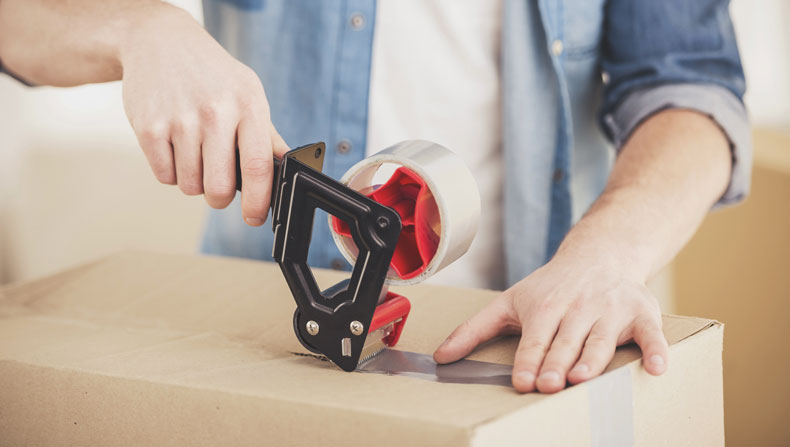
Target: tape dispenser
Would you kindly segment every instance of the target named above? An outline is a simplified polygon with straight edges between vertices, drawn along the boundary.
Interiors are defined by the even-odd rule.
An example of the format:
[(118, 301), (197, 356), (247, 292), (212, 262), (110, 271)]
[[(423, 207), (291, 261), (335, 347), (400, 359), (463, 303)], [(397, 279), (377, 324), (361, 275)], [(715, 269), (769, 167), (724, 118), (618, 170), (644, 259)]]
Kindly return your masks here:
[[(273, 258), (279, 264), (297, 306), (293, 318), (294, 331), (301, 344), (311, 352), (324, 356), (346, 371), (353, 371), (363, 362), (397, 343), (411, 308), (409, 299), (388, 290), (389, 285), (408, 285), (424, 281), (457, 259), (467, 251), (476, 233), (480, 211), (480, 199), (474, 178), (459, 156), (437, 144), (417, 139), (399, 143), (357, 163), (338, 181), (322, 173), (325, 145), (322, 141), (290, 150), (282, 159), (275, 159), (271, 205), (272, 227), (274, 233)], [(342, 254), (353, 266), (350, 277), (324, 290), (320, 289), (307, 262), (315, 211), (320, 208), (329, 214), (329, 224), (335, 242)], [(237, 155), (237, 188), (242, 187)]]

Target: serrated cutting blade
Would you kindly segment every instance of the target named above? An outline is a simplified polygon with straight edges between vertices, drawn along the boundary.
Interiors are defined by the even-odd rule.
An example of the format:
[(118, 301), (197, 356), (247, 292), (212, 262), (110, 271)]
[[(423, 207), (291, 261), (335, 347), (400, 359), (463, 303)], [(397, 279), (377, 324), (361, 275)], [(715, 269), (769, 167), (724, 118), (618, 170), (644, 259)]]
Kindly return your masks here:
[(394, 329), (395, 324), (401, 320), (397, 320), (382, 327), (368, 334), (367, 338), (360, 357), (357, 368), (361, 367), (364, 363), (384, 351), (388, 346), (385, 340), (390, 336)]

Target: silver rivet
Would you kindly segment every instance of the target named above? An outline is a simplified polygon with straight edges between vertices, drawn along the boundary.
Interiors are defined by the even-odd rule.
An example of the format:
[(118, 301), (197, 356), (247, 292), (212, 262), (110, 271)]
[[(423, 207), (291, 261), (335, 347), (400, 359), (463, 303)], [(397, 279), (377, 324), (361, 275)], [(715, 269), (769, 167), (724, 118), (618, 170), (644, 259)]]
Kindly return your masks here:
[(601, 76), (602, 82), (604, 85), (608, 85), (610, 81), (610, 76), (608, 72), (604, 71), (602, 73), (601, 71)]
[(342, 339), (341, 340), (341, 350), (342, 356), (346, 357), (350, 357), (351, 355), (351, 339), (347, 337), (346, 337)]
[(337, 145), (337, 151), (341, 153), (348, 153), (351, 149), (352, 146), (350, 141), (346, 140), (341, 140)]
[(312, 320), (311, 320), (306, 323), (306, 328), (307, 332), (311, 335), (317, 335), (319, 332), (319, 327), (318, 323)]
[(360, 14), (355, 14), (351, 16), (351, 20), (350, 21), (352, 28), (356, 30), (361, 29), (364, 25), (364, 17)]
[(560, 40), (554, 40), (552, 43), (551, 48), (552, 52), (555, 56), (559, 56), (563, 51), (563, 42)]
[(353, 335), (360, 335), (363, 333), (364, 327), (362, 323), (358, 321), (355, 320), (350, 323), (350, 329)]

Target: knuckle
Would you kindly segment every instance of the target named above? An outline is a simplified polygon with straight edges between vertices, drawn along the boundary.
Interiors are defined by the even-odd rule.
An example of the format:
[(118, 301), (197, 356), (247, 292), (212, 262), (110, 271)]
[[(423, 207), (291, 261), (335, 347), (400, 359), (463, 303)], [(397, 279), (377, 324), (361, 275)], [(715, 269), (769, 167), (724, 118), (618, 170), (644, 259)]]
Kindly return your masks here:
[(161, 184), (171, 185), (175, 184), (175, 176), (173, 170), (169, 166), (161, 165), (153, 165), (152, 168), (154, 172), (155, 177)]
[(210, 182), (205, 185), (204, 189), (204, 193), (212, 199), (223, 200), (228, 198), (232, 198), (235, 193), (235, 189), (232, 185), (225, 183)]
[(192, 180), (185, 180), (183, 181), (179, 181), (179, 187), (182, 192), (187, 195), (198, 195), (203, 192), (203, 188), (201, 184)]
[(272, 176), (273, 164), (271, 158), (261, 157), (255, 157), (246, 160), (242, 166), (242, 175), (247, 177), (258, 178), (264, 178)]
[(209, 126), (213, 126), (217, 125), (220, 121), (222, 117), (222, 107), (215, 103), (208, 103), (200, 106), (198, 111), (200, 118), (201, 122), (205, 125)]
[(611, 343), (611, 339), (603, 334), (590, 334), (587, 339), (585, 343), (585, 347), (590, 348), (603, 348), (607, 346)]
[(191, 135), (196, 131), (197, 127), (195, 124), (193, 119), (188, 118), (184, 116), (180, 116), (182, 117), (174, 118), (171, 122), (170, 128), (173, 135), (181, 137)]
[(520, 354), (529, 353), (539, 353), (543, 356), (547, 351), (548, 346), (546, 342), (539, 338), (535, 337), (524, 337), (520, 342), (518, 347), (518, 351)]
[(582, 294), (571, 302), (568, 307), (568, 313), (572, 313), (583, 314), (584, 310), (586, 306), (589, 301), (589, 297), (585, 294)]
[(577, 344), (576, 340), (570, 338), (565, 336), (560, 336), (555, 338), (552, 344), (552, 350), (556, 349), (562, 351), (566, 351), (574, 348)]
[(168, 131), (167, 133), (168, 126), (162, 122), (152, 122), (141, 126), (138, 132), (140, 143), (144, 148), (166, 140), (168, 139)]

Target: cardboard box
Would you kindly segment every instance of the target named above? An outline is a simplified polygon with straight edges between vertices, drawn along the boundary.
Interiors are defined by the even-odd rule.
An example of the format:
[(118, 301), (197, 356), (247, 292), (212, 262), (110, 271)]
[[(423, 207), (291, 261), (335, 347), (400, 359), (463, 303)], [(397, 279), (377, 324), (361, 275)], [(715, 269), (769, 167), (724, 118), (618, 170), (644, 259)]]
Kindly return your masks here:
[(774, 131), (763, 129), (754, 132), (755, 154), (751, 193), (744, 204), (709, 214), (695, 235), (674, 261), (676, 309), (684, 314), (702, 312), (727, 323), (726, 350), (723, 355), (726, 437), (729, 446), (790, 446), (790, 383), (786, 374), (790, 367), (790, 358), (782, 347), (790, 338), (790, 327), (787, 323), (790, 307), (790, 202), (790, 131)]
[[(659, 379), (648, 375), (641, 366), (637, 347), (620, 348), (606, 375), (554, 395), (520, 395), (511, 388), (491, 385), (447, 384), (406, 377), (344, 372), (324, 361), (293, 354), (305, 351), (292, 334), (293, 301), (276, 265), (262, 262), (140, 253), (124, 253), (36, 281), (0, 289), (0, 445), (341, 445), (345, 446), (476, 445), (723, 445), (721, 352), (723, 326), (711, 320), (668, 316), (663, 325), (671, 345), (670, 370)], [(482, 307), (496, 292), (421, 285), (396, 290), (412, 299), (413, 308), (398, 349), (429, 354), (457, 324)], [(510, 364), (518, 341), (513, 337), (488, 344), (471, 355), (472, 359)], [(319, 271), (319, 280), (326, 283), (343, 278), (338, 272)]]

